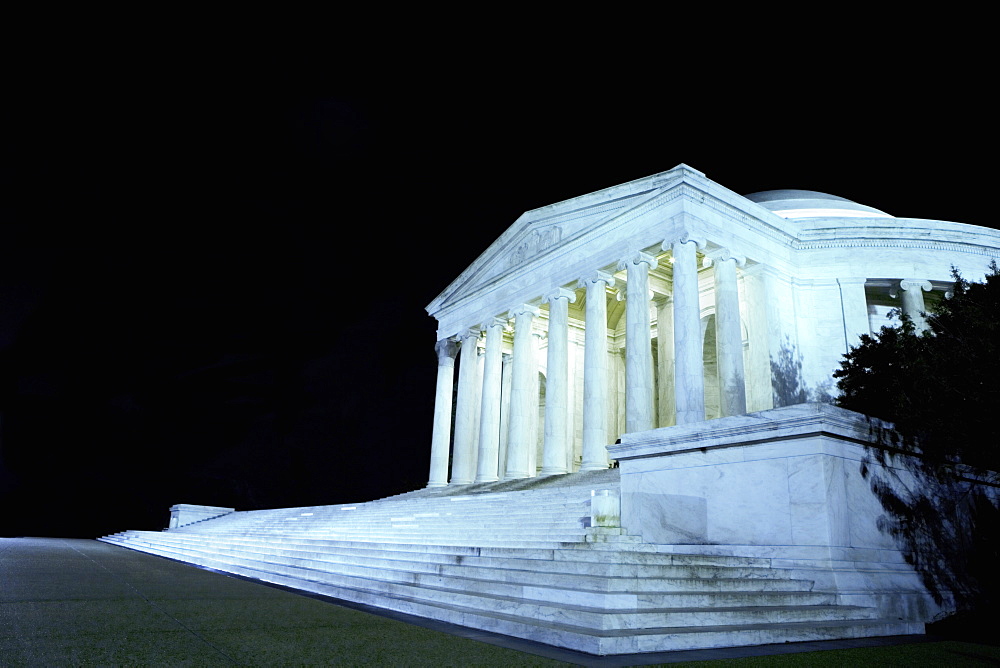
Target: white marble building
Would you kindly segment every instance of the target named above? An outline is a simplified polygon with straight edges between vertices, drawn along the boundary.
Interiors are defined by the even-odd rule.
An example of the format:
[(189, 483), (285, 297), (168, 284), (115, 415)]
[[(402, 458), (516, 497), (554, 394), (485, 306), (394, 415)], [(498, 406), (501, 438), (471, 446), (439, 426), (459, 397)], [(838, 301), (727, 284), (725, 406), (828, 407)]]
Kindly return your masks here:
[(684, 164), (662, 173), (526, 212), (426, 308), (438, 322), (438, 374), (429, 488), (605, 468), (609, 463), (607, 447), (623, 435), (830, 398), (835, 389), (831, 373), (858, 336), (888, 324), (887, 311), (897, 307), (917, 318), (927, 304), (946, 296), (954, 265), (970, 280), (981, 280), (991, 259), (1000, 257), (1000, 232), (968, 224), (898, 217), (846, 199), (812, 191), (781, 190), (739, 195)]
[(904, 488), (926, 488), (903, 456), (882, 467), (865, 461), (873, 444), (867, 417), (824, 403), (834, 390), (831, 374), (859, 335), (879, 328), (895, 306), (918, 318), (928, 302), (945, 298), (955, 266), (969, 279), (980, 280), (1000, 251), (1000, 232), (971, 225), (895, 217), (860, 204), (817, 192), (775, 191), (739, 196), (683, 164), (670, 171), (525, 213), (427, 308), (438, 321), (438, 374), (429, 488), (370, 503), (243, 512), (180, 503), (172, 508), (168, 532), (132, 531), (104, 538), (107, 542), (307, 591), (599, 655), (921, 633), (925, 623), (955, 607), (948, 591), (934, 597), (880, 518), (884, 513), (869, 476), (883, 476)]

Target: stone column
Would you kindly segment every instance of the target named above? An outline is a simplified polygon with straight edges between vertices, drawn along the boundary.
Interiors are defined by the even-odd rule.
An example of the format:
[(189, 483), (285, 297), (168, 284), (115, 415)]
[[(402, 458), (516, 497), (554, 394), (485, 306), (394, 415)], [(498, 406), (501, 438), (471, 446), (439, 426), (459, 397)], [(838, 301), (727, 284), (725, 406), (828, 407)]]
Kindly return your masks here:
[(703, 362), (698, 283), (697, 248), (704, 245), (692, 239), (685, 237), (673, 243), (664, 243), (664, 250), (669, 246), (673, 255), (674, 350), (675, 376), (676, 424), (681, 425), (705, 420)]
[(728, 250), (722, 249), (712, 253), (705, 258), (705, 266), (713, 265), (716, 311), (716, 346), (719, 374), (720, 404), (720, 417), (745, 414), (747, 410), (746, 405), (746, 390), (739, 299), (736, 270), (737, 264), (743, 266), (746, 260), (733, 256)]
[(768, 265), (762, 265), (759, 271), (767, 325), (767, 364), (771, 398), (771, 407), (777, 408), (806, 401), (801, 370), (801, 354), (798, 345), (795, 304), (795, 293), (789, 276)]
[(658, 416), (657, 427), (663, 427), (675, 425), (674, 366), (673, 322), (673, 312), (672, 299), (668, 297), (662, 297), (655, 301), (657, 312), (657, 350), (658, 382), (657, 386), (658, 396)]
[(444, 339), (436, 343), (435, 349), (438, 360), (438, 370), (436, 387), (432, 437), (430, 469), (428, 487), (442, 487), (447, 485), (451, 423), (452, 400), (455, 356), (458, 350), (454, 340)]
[(614, 285), (615, 279), (610, 274), (598, 271), (592, 276), (580, 281), (581, 287), (586, 287), (586, 314), (584, 360), (583, 457), (580, 471), (602, 470), (608, 467), (608, 456), (606, 448), (608, 444), (608, 397), (609, 387), (607, 331), (607, 303), (606, 288)]
[(503, 477), (506, 471), (507, 452), (509, 433), (510, 401), (511, 387), (512, 355), (508, 353), (503, 353), (502, 359), (501, 402), (500, 435), (500, 450), (498, 458), (498, 476)]
[(575, 292), (560, 287), (546, 298), (550, 305), (548, 333), (546, 403), (544, 419), (543, 464), (540, 474), (545, 475), (566, 474), (567, 470), (568, 420), (569, 415), (568, 336), (568, 304), (575, 301)]
[(477, 397), (478, 361), (477, 344), (480, 331), (471, 331), (462, 336), (461, 343), (458, 390), (456, 409), (454, 443), (453, 447), (451, 485), (472, 483), (475, 470), (476, 444), (475, 424), (478, 408)]
[(771, 368), (769, 362), (769, 331), (767, 280), (764, 275), (765, 269), (764, 264), (748, 264), (743, 271), (743, 282), (744, 288), (741, 298), (741, 310), (748, 333), (749, 349), (747, 359), (746, 377), (747, 395), (747, 411), (752, 412), (773, 408), (771, 377)]
[(653, 407), (653, 379), (652, 368), (649, 279), (648, 270), (657, 268), (657, 261), (653, 256), (640, 252), (636, 256), (619, 262), (619, 269), (627, 268), (626, 305), (626, 432), (648, 431), (654, 427)]
[(478, 460), (476, 483), (493, 482), (498, 480), (498, 462), (500, 443), (501, 388), (502, 376), (502, 333), (507, 320), (496, 318), (484, 325), (486, 332), (486, 341), (481, 406)]
[(538, 462), (541, 457), (541, 451), (543, 443), (544, 432), (539, 423), (543, 420), (542, 409), (540, 402), (541, 395), (540, 378), (540, 367), (541, 343), (544, 337), (541, 332), (533, 329), (530, 346), (532, 363), (530, 394), (532, 398), (532, 405), (534, 412), (534, 419), (529, 421), (529, 441), (531, 445), (528, 452), (528, 469), (530, 478), (536, 476), (539, 468)]
[(865, 291), (866, 278), (837, 278), (841, 299), (841, 307), (843, 316), (845, 353), (852, 347), (859, 345), (861, 335), (870, 333), (871, 327), (868, 315), (867, 302)]
[(529, 473), (529, 449), (535, 447), (535, 443), (530, 441), (532, 433), (531, 422), (537, 420), (537, 390), (533, 391), (538, 370), (532, 352), (531, 340), (533, 319), (538, 313), (538, 309), (528, 305), (523, 305), (511, 311), (510, 315), (515, 318), (515, 329), (511, 388), (510, 429), (508, 439), (507, 464), (504, 479), (526, 478), (534, 472)]
[(901, 293), (903, 314), (910, 318), (918, 334), (928, 330), (928, 325), (923, 314), (926, 310), (923, 292), (931, 292), (932, 286), (929, 281), (918, 279), (905, 279), (898, 282)]

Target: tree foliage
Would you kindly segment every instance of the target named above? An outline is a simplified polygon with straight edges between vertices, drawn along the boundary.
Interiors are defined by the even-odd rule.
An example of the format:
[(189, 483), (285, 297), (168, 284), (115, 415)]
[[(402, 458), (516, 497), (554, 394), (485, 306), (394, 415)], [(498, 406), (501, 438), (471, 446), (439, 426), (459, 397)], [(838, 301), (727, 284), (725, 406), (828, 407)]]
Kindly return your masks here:
[(880, 519), (880, 527), (897, 538), (908, 560), (919, 570), (929, 590), (940, 601), (952, 598), (959, 611), (996, 605), (1000, 588), (996, 565), (1000, 560), (1000, 438), (1000, 270), (993, 261), (984, 282), (968, 282), (955, 270), (953, 295), (930, 308), (926, 315), (927, 329), (921, 332), (907, 316), (896, 313), (902, 323), (897, 327), (885, 326), (876, 335), (861, 337), (861, 343), (847, 354), (834, 375), (838, 380), (839, 406), (871, 416), (872, 432), (876, 446), (869, 448), (863, 471), (887, 514)]

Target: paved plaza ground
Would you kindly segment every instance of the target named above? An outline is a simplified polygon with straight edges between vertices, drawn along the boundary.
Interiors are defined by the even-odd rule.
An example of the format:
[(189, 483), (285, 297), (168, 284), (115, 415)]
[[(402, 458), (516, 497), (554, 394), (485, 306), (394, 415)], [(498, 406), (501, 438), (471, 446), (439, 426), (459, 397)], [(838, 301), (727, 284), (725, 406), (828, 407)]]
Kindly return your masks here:
[(91, 540), (39, 538), (0, 538), (0, 666), (149, 665), (153, 666), (298, 665), (520, 666), (568, 664), (614, 666), (730, 658), (927, 641), (922, 637), (840, 641), (601, 658), (447, 624), (341, 604), (321, 597), (308, 596)]

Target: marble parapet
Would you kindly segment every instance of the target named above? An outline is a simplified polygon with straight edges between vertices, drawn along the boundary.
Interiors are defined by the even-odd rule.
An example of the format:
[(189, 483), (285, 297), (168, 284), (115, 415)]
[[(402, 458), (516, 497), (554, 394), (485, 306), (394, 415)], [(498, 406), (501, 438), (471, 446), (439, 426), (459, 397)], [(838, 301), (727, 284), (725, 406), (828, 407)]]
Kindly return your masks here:
[(896, 546), (877, 526), (882, 510), (861, 472), (870, 426), (866, 416), (815, 402), (623, 436), (620, 445), (609, 446), (610, 455), (620, 462), (622, 477), (622, 525), (652, 543), (775, 545), (796, 545), (890, 549)]
[(866, 416), (825, 404), (806, 403), (760, 412), (624, 435), (620, 444), (607, 447), (612, 458), (620, 462), (621, 525), (629, 534), (672, 551), (688, 549), (771, 559), (772, 564), (814, 581), (818, 589), (838, 594), (843, 602), (877, 606), (885, 615), (927, 620), (941, 610), (922, 587), (919, 576), (906, 562), (901, 547), (879, 522), (886, 513), (862, 470), (904, 486), (914, 483), (904, 457), (893, 460), (891, 475), (882, 476), (882, 467), (865, 454), (865, 446), (872, 446), (871, 421)]
[(218, 517), (235, 512), (234, 508), (187, 504), (176, 504), (170, 508), (170, 516), (169, 529), (171, 529)]
[(729, 447), (790, 439), (803, 439), (822, 434), (842, 440), (861, 444), (870, 443), (871, 417), (824, 403), (804, 403), (758, 412), (622, 435), (621, 444), (608, 445), (612, 457), (620, 461), (667, 454), (675, 454), (691, 450), (704, 451), (709, 448)]

